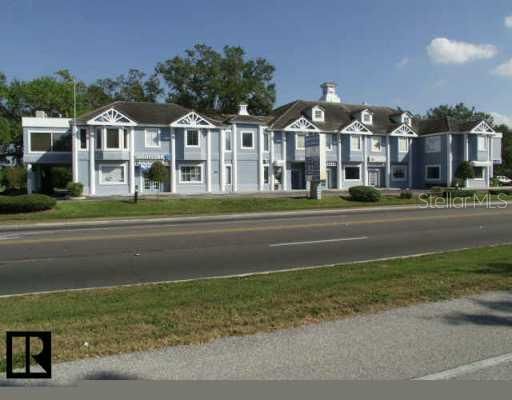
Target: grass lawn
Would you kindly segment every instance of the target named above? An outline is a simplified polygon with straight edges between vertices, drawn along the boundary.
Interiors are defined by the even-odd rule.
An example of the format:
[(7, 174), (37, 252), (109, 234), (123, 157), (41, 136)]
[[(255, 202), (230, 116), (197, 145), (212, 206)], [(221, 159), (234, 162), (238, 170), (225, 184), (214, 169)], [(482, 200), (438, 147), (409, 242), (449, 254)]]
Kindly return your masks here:
[[(512, 288), (512, 246), (501, 246), (462, 251), (422, 257), (247, 277), (196, 281), (190, 282), (16, 297), (0, 299), (0, 332), (8, 330), (52, 330), (54, 360), (59, 361), (158, 348), (164, 346), (204, 342), (228, 335), (243, 335), (292, 327), (422, 302), (442, 300), (489, 290), (503, 290)], [(0, 339), (0, 354), (5, 354), (4, 341)], [(0, 357), (0, 370), (6, 367)]]
[(35, 213), (0, 215), (0, 222), (25, 222), (91, 218), (104, 218), (176, 216), (254, 212), (338, 208), (410, 204), (418, 203), (418, 199), (401, 199), (395, 196), (385, 196), (377, 203), (354, 202), (340, 196), (329, 195), (318, 201), (312, 200), (302, 197), (272, 197), (263, 198), (259, 197), (199, 198), (180, 198), (144, 199), (135, 204), (129, 199), (117, 200), (85, 200), (59, 201), (55, 209), (47, 211)]

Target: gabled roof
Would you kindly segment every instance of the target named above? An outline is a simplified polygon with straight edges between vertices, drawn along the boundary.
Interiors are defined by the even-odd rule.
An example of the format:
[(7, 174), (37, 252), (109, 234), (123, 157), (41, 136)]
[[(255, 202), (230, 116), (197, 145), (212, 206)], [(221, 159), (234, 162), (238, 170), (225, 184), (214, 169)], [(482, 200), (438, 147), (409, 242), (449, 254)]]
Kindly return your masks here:
[(481, 124), (482, 120), (480, 119), (464, 120), (460, 120), (450, 117), (443, 117), (445, 118), (431, 119), (425, 119), (417, 120), (416, 123), (418, 126), (418, 134), (423, 135), (437, 133), (452, 132), (456, 133), (465, 132), (470, 132), (479, 125)]

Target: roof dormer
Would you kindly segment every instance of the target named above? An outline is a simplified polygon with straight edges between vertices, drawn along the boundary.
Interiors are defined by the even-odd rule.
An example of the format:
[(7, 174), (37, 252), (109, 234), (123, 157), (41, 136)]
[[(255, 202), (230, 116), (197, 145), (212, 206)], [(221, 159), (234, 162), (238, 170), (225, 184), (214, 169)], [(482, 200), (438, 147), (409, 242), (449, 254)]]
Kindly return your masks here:
[(411, 114), (407, 112), (403, 112), (400, 117), (400, 122), (403, 124), (405, 124), (411, 128), (413, 120)]
[(325, 120), (325, 110), (321, 107), (317, 105), (317, 106), (312, 107), (311, 112), (311, 118), (313, 122), (324, 122)]
[(369, 109), (365, 109), (361, 111), (360, 110), (359, 116), (360, 122), (361, 122), (366, 125), (373, 125), (373, 114)]

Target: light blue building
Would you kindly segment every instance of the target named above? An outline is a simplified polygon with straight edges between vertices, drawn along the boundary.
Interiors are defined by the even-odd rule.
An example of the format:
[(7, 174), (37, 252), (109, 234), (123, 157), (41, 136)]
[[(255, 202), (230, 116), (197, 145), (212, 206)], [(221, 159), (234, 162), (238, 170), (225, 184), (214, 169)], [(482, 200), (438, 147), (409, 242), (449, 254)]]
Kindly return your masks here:
[[(92, 196), (127, 195), (135, 193), (168, 192), (181, 194), (279, 191), (301, 190), (306, 187), (305, 164), (305, 136), (311, 132), (326, 135), (325, 156), (327, 164), (327, 188), (342, 190), (357, 185), (393, 188), (417, 188), (452, 185), (457, 166), (465, 159), (473, 165), (477, 176), (467, 183), (469, 187), (480, 188), (489, 187), (494, 165), (501, 163), (501, 135), (484, 121), (417, 120), (408, 112), (393, 108), (343, 104), (337, 95), (335, 83), (326, 83), (322, 86), (322, 96), (319, 101), (296, 101), (277, 108), (268, 116), (250, 116), (245, 105), (241, 104), (238, 115), (207, 115), (173, 104), (115, 102), (82, 116), (75, 121), (65, 118), (47, 118), (44, 113), (22, 119), (24, 143), (24, 161), (28, 170), (28, 188), (30, 192), (44, 190), (48, 166), (67, 165), (72, 167), (73, 180), (83, 184), (85, 194)], [(144, 174), (155, 161), (160, 161), (170, 169), (169, 182), (162, 184), (148, 180)]]

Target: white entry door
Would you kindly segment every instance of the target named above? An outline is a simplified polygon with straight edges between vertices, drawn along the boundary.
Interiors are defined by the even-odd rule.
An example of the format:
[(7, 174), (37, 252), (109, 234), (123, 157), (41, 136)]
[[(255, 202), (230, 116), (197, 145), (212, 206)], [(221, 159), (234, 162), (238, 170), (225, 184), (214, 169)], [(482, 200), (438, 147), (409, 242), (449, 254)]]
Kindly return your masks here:
[(380, 171), (375, 169), (371, 169), (369, 170), (368, 171), (368, 184), (371, 186), (375, 187), (379, 187), (380, 185)]

